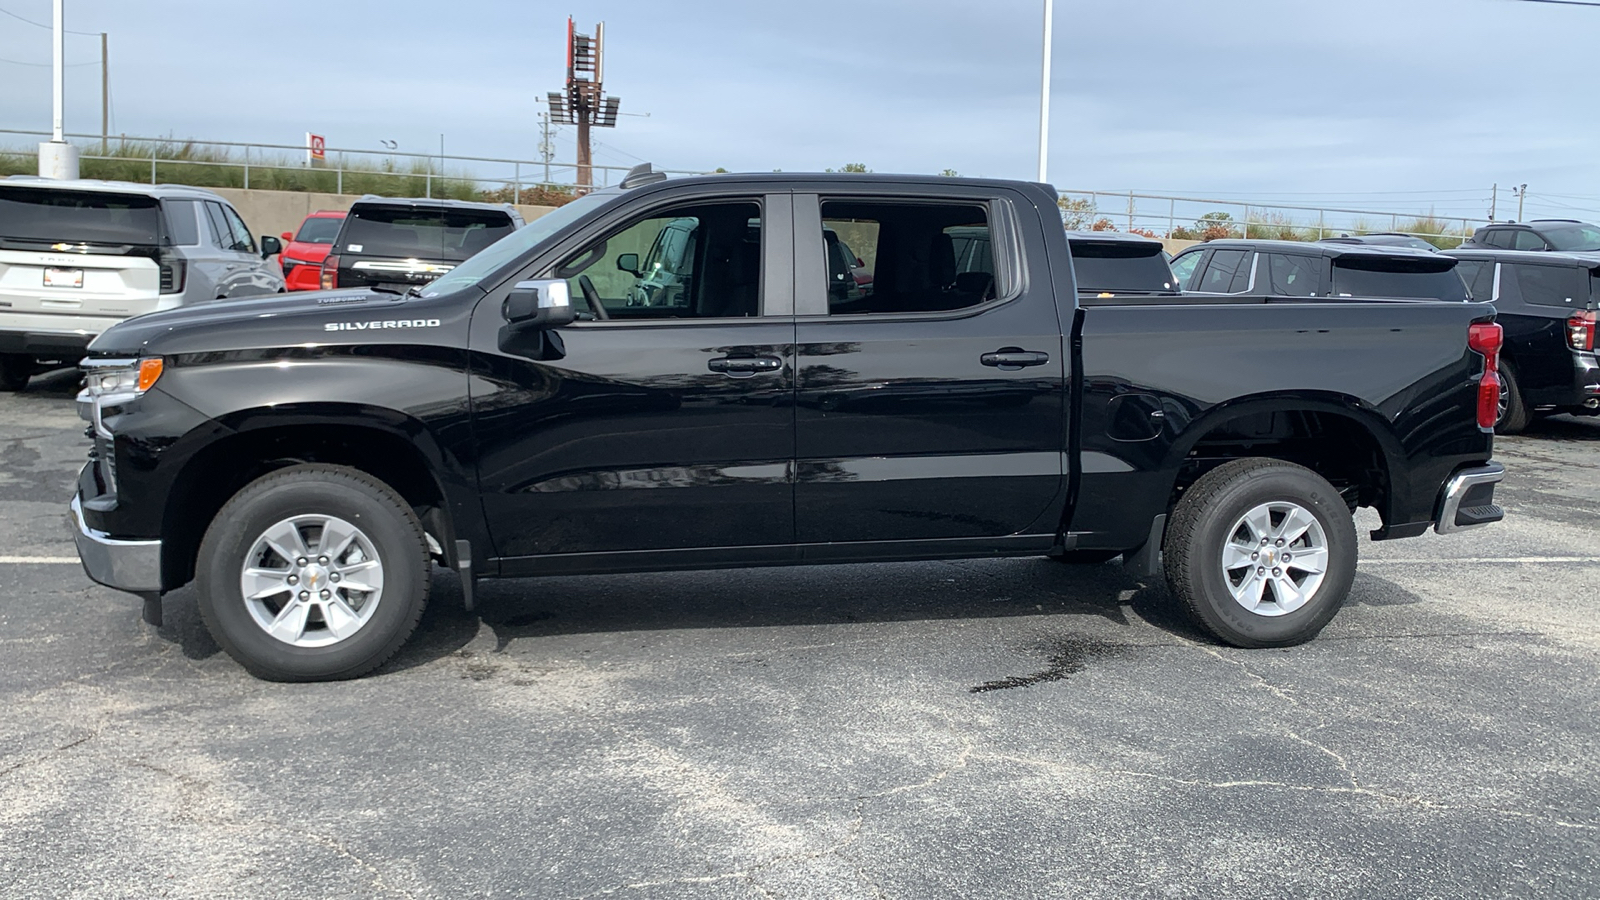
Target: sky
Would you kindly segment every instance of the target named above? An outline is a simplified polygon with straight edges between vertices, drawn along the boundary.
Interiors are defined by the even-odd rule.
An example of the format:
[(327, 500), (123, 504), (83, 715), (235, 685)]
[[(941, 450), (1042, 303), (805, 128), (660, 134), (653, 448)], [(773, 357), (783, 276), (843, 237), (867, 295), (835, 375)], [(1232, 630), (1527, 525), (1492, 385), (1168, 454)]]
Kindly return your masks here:
[[(1034, 179), (1036, 169), (1043, 0), (805, 0), (597, 0), (413, 0), (241, 3), (218, 0), (66, 0), (68, 29), (96, 33), (67, 37), (67, 131), (99, 132), (99, 31), (109, 33), (113, 133), (300, 145), (307, 130), (325, 134), (329, 147), (438, 153), (441, 133), (448, 154), (537, 160), (542, 97), (563, 85), (567, 15), (584, 31), (606, 22), (606, 92), (623, 98), (618, 128), (596, 131), (595, 163), (628, 166), (647, 159), (664, 169), (809, 172), (856, 162), (876, 170)], [(1508, 0), (1055, 0), (1049, 178), (1061, 190), (1123, 191), (1483, 217), (1498, 182), (1500, 218), (1516, 215), (1513, 185), (1528, 184), (1526, 214), (1600, 219), (1600, 116), (1594, 115), (1592, 90), (1600, 7)], [(50, 33), (14, 17), (49, 24), (51, 0), (0, 0), (0, 59), (0, 129), (45, 131), (50, 125)], [(573, 160), (574, 128), (557, 134), (557, 160)], [(40, 137), (0, 134), (0, 146), (29, 147)]]

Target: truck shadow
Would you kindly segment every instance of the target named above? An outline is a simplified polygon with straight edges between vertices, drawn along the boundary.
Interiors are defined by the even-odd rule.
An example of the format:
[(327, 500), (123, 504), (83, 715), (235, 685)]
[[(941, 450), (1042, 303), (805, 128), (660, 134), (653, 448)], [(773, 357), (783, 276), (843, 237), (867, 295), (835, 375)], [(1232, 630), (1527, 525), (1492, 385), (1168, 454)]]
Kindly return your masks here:
[(1556, 416), (1536, 418), (1531, 422), (1520, 437), (1527, 438), (1573, 442), (1600, 442), (1600, 417), (1560, 415)]
[(396, 671), (428, 664), (463, 649), (485, 626), (494, 634), (494, 652), (505, 651), (516, 641), (566, 635), (637, 631), (839, 625), (1051, 615), (1094, 618), (1131, 629), (1143, 623), (1192, 641), (1211, 641), (1191, 625), (1158, 578), (1144, 582), (1129, 575), (1120, 565), (1070, 566), (1043, 559), (1023, 559), (758, 569), (486, 581), (476, 585), (477, 611), (463, 610), (459, 581), (452, 572), (436, 571), (431, 602), (413, 638), (382, 671)]

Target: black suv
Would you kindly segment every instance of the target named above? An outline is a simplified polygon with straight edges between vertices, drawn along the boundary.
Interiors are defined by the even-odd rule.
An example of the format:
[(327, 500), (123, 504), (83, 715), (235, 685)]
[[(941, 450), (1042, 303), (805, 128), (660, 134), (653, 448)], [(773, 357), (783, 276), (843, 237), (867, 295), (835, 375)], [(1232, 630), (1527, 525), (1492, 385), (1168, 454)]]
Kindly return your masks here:
[(1576, 252), (1600, 252), (1600, 227), (1575, 220), (1549, 219), (1520, 223), (1493, 224), (1477, 229), (1471, 238), (1463, 243), (1459, 249)]
[(1308, 243), (1291, 241), (1223, 239), (1190, 248), (1174, 258), (1170, 266), (1184, 291), (1211, 294), (1265, 294), (1273, 296), (1415, 298), (1461, 301), (1470, 299), (1466, 286), (1456, 271), (1456, 259), (1436, 252), (1370, 244)]
[(451, 200), (387, 198), (367, 195), (353, 204), (322, 267), (321, 288), (326, 289), (368, 286), (403, 291), (428, 283), (525, 224), (513, 206)]
[(1505, 337), (1499, 368), (1504, 387), (1496, 430), (1506, 435), (1521, 432), (1536, 413), (1600, 414), (1600, 368), (1596, 359), (1596, 309), (1600, 296), (1600, 258), (1557, 253), (1459, 249), (1442, 254), (1459, 259), (1458, 269), (1468, 282), (1474, 300), (1493, 303)]

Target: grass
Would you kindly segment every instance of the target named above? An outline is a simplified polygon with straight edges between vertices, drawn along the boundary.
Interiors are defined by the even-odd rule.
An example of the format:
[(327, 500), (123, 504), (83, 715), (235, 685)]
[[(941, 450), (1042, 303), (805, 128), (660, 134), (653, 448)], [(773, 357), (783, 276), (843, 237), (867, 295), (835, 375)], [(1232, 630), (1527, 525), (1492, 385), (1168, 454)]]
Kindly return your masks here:
[[(572, 193), (553, 185), (522, 186), (519, 193), (510, 183), (488, 189), (467, 173), (447, 173), (434, 160), (410, 159), (398, 164), (394, 161), (345, 163), (342, 174), (332, 169), (306, 166), (290, 154), (250, 156), (247, 186), (251, 189), (415, 197), (429, 197), (509, 203), (518, 192), (522, 203), (558, 206), (573, 199)], [(152, 154), (156, 182), (211, 188), (243, 188), (247, 185), (244, 156), (230, 148), (214, 148), (190, 142), (170, 141), (152, 145), (146, 142), (114, 142), (101, 154), (98, 142), (79, 143), (81, 175), (86, 178), (152, 183)], [(36, 150), (0, 149), (0, 176), (37, 173)]]

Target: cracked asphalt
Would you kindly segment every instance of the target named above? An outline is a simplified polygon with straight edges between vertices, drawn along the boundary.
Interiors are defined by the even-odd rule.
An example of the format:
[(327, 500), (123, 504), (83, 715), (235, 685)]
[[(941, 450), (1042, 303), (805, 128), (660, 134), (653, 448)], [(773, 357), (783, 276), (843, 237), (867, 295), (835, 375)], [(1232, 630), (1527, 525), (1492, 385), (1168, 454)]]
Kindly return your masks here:
[(442, 572), (418, 635), (391, 665), (356, 683), (284, 686), (252, 680), (204, 634), (190, 591), (169, 595), (162, 629), (142, 625), (135, 599), (93, 585), (75, 565), (43, 561), (73, 555), (62, 514), (86, 446), (71, 407), (74, 376), (60, 372), (0, 401), (0, 861), (0, 897), (752, 898), (1305, 897), (1600, 897), (1600, 604), (1595, 587), (1600, 570), (1600, 420), (1553, 419), (1499, 445), (1507, 523), (1467, 534), (1362, 546), (1362, 568), (1347, 606), (1316, 643), (1284, 651), (1236, 651), (1205, 640), (1175, 614), (1162, 587), (1138, 583), (1116, 566), (1068, 567), (1037, 559), (550, 579), (482, 584), (478, 615), (462, 611), (459, 582)]

